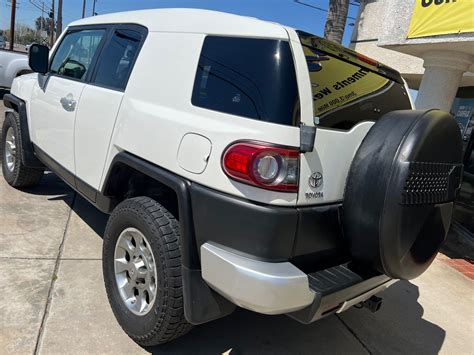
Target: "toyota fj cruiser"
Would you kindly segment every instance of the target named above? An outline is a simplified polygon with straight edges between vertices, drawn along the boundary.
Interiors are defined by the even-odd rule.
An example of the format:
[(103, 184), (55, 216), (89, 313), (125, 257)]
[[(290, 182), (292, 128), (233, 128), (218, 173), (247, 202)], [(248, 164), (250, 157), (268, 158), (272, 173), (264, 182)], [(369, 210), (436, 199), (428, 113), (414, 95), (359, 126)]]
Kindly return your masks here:
[(168, 342), (187, 332), (191, 327), (230, 314), (237, 306), (265, 314), (285, 314), (305, 324), (361, 303), (378, 309), (379, 299), (371, 297), (398, 279), (412, 279), (428, 269), (447, 233), (462, 170), (460, 132), (451, 115), (437, 110), (417, 111), (412, 108), (406, 85), (398, 72), (367, 57), (316, 36), (273, 23), (223, 13), (186, 9), (165, 9), (112, 14), (75, 21), (64, 31), (49, 55), (48, 48), (33, 44), (30, 49), (30, 66), (36, 73), (17, 78), (4, 101), (8, 109), (2, 133), (4, 179), (17, 188), (39, 184), (45, 168), (54, 172), (99, 209), (110, 214), (103, 242), (103, 272), (108, 298), (116, 318), (127, 334), (142, 346)]

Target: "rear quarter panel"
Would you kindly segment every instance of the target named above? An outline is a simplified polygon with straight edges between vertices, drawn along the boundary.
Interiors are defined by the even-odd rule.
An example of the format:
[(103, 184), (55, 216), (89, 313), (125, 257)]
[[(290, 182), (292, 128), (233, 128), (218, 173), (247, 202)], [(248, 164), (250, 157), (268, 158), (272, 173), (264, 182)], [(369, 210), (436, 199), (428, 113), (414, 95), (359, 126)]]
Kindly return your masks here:
[[(244, 139), (265, 141), (290, 146), (299, 146), (299, 128), (267, 123), (212, 111), (193, 106), (191, 102), (192, 91), (200, 53), (205, 34), (189, 34), (150, 32), (138, 58), (128, 84), (118, 117), (101, 183), (102, 189), (107, 171), (113, 158), (118, 152), (127, 151), (190, 180), (223, 192), (259, 202), (280, 205), (296, 205), (297, 193), (284, 193), (264, 190), (230, 180), (224, 173), (221, 167), (221, 159), (223, 151), (232, 142)], [(179, 166), (177, 159), (178, 149), (183, 136), (189, 133), (194, 133), (205, 137), (211, 141), (211, 151), (206, 169), (200, 174), (191, 173)], [(197, 154), (193, 159), (206, 159)]]

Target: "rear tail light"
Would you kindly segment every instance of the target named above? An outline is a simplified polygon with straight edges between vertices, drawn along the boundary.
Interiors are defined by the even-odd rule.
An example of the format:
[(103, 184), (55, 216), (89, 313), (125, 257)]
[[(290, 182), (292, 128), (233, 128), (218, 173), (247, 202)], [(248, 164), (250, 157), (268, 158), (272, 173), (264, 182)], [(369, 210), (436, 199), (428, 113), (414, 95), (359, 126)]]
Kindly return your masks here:
[(227, 176), (235, 180), (270, 190), (289, 192), (297, 192), (298, 188), (299, 172), (299, 149), (279, 146), (261, 142), (239, 142), (228, 147), (224, 152), (222, 162), (223, 169)]

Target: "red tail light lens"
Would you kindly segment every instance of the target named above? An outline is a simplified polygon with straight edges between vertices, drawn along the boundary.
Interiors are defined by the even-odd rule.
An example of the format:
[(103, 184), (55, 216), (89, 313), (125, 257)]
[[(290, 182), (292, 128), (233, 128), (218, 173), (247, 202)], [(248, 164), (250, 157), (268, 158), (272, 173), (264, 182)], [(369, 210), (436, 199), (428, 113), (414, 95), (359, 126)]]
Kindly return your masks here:
[(298, 188), (299, 170), (299, 150), (296, 148), (290, 148), (259, 142), (239, 142), (228, 147), (224, 153), (222, 163), (223, 169), (227, 176), (235, 180), (270, 190), (290, 192), (297, 192)]

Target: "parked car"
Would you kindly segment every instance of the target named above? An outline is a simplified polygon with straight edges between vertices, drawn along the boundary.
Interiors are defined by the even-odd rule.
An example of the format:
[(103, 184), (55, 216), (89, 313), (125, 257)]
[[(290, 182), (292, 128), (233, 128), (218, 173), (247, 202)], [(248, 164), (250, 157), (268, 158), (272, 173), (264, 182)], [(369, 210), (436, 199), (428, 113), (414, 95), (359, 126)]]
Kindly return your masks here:
[(14, 78), (32, 72), (28, 64), (28, 57), (26, 53), (23, 53), (14, 51), (0, 50), (0, 87), (10, 88), (12, 84)]
[(0, 49), (5, 49), (6, 47), (6, 42), (4, 38), (5, 37), (0, 36)]
[(110, 214), (103, 242), (103, 274), (108, 297), (117, 321), (131, 338), (143, 346), (168, 342), (186, 333), (193, 326), (231, 314), (237, 306), (265, 314), (285, 314), (305, 324), (360, 304), (377, 311), (381, 299), (373, 296), (397, 280), (417, 277), (429, 267), (447, 233), (462, 171), (460, 132), (451, 115), (437, 110), (413, 111), (406, 85), (398, 72), (363, 55), (313, 35), (277, 24), (234, 15), (195, 9), (162, 9), (111, 14), (75, 21), (64, 31), (49, 55), (47, 48), (36, 44), (30, 47), (30, 65), (37, 74), (15, 78), (11, 92), (3, 97), (8, 108), (3, 127), (3, 176), (10, 185), (18, 188), (39, 184), (45, 168), (54, 172), (99, 209)]

